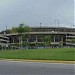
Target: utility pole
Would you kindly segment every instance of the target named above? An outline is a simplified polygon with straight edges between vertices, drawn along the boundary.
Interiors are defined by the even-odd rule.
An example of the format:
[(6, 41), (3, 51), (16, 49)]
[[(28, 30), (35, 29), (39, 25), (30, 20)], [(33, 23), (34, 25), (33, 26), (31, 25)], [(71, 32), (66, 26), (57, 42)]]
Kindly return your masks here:
[(9, 38), (7, 36), (7, 27), (6, 25), (5, 37), (7, 37), (6, 49), (8, 48), (9, 42)]
[(60, 45), (60, 41), (59, 32), (59, 20), (57, 19), (55, 19), (55, 23), (57, 24), (58, 30), (58, 41)]
[(42, 24), (43, 23), (40, 23), (40, 29)]
[(55, 22), (57, 25), (59, 29), (59, 20), (57, 19), (55, 19)]

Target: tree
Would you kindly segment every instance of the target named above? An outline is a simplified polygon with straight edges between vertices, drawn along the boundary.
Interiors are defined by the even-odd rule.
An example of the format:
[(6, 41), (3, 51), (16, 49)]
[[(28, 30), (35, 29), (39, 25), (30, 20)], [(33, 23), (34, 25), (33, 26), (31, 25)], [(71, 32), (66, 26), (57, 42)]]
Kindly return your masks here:
[[(26, 40), (26, 39), (29, 35), (29, 31), (32, 29), (30, 27), (25, 25), (23, 23), (21, 24), (17, 27), (13, 27), (11, 30), (12, 33), (18, 33), (19, 37), (19, 43), (21, 50), (22, 48), (22, 43), (24, 46), (24, 43), (27, 43)], [(25, 44), (25, 45), (26, 45), (27, 44)]]
[(71, 39), (71, 42), (74, 43), (75, 43), (75, 38)]
[(17, 27), (13, 27), (11, 30), (11, 33), (17, 33)]
[(63, 41), (60, 41), (59, 43), (59, 47), (62, 47), (63, 45)]
[(22, 50), (22, 44), (26, 43), (25, 46), (27, 43), (26, 37), (27, 38), (29, 34), (28, 32), (31, 30), (30, 27), (26, 26), (22, 23), (22, 25), (21, 23), (17, 29), (18, 34), (20, 35), (20, 39), (19, 40), (21, 44), (20, 48), (21, 47)]
[(44, 38), (45, 46), (46, 47), (50, 46), (51, 42), (51, 36), (50, 35), (46, 35)]

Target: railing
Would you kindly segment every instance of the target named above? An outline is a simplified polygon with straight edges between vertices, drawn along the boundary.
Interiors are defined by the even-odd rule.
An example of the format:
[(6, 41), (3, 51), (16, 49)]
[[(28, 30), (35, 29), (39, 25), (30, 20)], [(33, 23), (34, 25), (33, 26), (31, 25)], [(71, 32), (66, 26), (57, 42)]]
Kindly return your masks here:
[[(51, 31), (53, 32), (29, 32), (29, 34), (75, 34), (75, 32), (55, 32)], [(7, 34), (7, 36), (16, 35), (20, 35), (17, 33), (13, 33), (11, 34)], [(28, 34), (26, 33), (21, 33), (24, 34)]]

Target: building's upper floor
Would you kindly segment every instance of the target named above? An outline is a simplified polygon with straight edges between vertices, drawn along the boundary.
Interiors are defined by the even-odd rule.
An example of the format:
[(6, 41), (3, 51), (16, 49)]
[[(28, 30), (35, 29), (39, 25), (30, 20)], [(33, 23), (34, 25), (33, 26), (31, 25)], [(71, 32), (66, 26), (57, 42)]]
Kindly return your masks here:
[(75, 28), (71, 28), (61, 27), (31, 27), (31, 32), (59, 32), (57, 31), (62, 32), (75, 32)]

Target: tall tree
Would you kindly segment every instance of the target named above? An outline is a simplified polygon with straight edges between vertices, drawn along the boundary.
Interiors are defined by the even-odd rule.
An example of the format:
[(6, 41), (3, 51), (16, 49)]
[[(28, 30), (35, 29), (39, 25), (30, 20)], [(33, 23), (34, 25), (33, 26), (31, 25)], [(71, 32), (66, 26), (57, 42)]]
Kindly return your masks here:
[(46, 47), (50, 46), (51, 42), (51, 36), (50, 35), (46, 35), (44, 38), (45, 46)]
[[(22, 23), (22, 25), (21, 23), (17, 29), (18, 34), (19, 32), (20, 37), (19, 41), (20, 41), (21, 46), (20, 46), (22, 50), (22, 44), (27, 43), (26, 37), (27, 38), (29, 33), (28, 32), (30, 31), (30, 27), (27, 26)], [(25, 40), (26, 40), (26, 41), (25, 42)]]
[(17, 33), (17, 27), (13, 27), (10, 32), (11, 33)]
[(71, 39), (71, 42), (74, 43), (75, 43), (75, 38)]
[(21, 24), (17, 27), (13, 27), (11, 30), (12, 33), (18, 33), (19, 37), (19, 44), (21, 49), (22, 49), (22, 45), (23, 43), (27, 43), (26, 37), (27, 38), (29, 34), (29, 32), (31, 29), (29, 26), (25, 25), (23, 23)]

